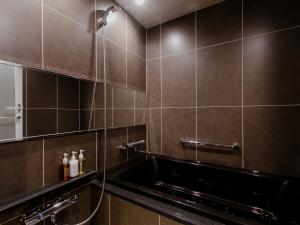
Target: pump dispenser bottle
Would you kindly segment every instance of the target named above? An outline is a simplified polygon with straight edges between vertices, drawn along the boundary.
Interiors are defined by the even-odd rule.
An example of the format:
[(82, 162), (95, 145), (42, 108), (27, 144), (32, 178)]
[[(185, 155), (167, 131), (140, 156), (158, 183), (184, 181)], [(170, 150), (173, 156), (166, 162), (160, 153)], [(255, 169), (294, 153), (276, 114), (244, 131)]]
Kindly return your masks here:
[(67, 181), (69, 179), (70, 175), (70, 167), (69, 162), (67, 156), (68, 158), (68, 154), (66, 153), (64, 153), (63, 162), (63, 175), (64, 181)]
[(79, 175), (84, 175), (82, 174), (86, 173), (86, 160), (83, 154), (84, 150), (80, 150), (79, 159)]
[(78, 176), (78, 160), (76, 158), (75, 154), (77, 154), (77, 152), (73, 151), (72, 152), (72, 156), (70, 162), (69, 160), (70, 168), (70, 177), (74, 177)]

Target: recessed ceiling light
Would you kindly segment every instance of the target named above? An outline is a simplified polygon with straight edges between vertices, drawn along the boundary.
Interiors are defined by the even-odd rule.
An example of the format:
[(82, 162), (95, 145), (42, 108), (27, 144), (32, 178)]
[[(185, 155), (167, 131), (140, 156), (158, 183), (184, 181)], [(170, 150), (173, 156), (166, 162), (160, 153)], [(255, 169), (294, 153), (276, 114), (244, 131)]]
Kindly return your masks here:
[(141, 5), (146, 1), (144, 0), (135, 0), (135, 2), (137, 5)]

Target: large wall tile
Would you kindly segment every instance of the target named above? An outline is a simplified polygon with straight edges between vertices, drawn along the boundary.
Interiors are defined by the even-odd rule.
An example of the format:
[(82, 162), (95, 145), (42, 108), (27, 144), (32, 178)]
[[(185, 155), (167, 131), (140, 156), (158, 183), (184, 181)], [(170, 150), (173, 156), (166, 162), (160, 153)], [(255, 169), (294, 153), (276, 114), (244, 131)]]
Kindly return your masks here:
[[(238, 143), (242, 146), (242, 108), (222, 108), (218, 107), (216, 108), (198, 108), (197, 115), (197, 139), (205, 142), (218, 144), (231, 145), (234, 143)], [(242, 156), (241, 152), (234, 154), (214, 153), (210, 151), (206, 151), (200, 147), (198, 147), (197, 158), (199, 161), (238, 167), (242, 167)]]
[(95, 62), (95, 45), (96, 47), (95, 33), (88, 29), (64, 17), (46, 6), (44, 6), (44, 58), (45, 68), (50, 70), (91, 79), (96, 79)]
[(162, 53), (163, 57), (165, 55), (173, 54), (182, 51), (191, 50), (195, 48), (195, 15), (196, 14), (192, 13), (185, 16), (176, 19), (165, 23), (161, 25), (161, 37)]
[(156, 26), (147, 30), (147, 59), (150, 59), (160, 57), (160, 37), (161, 39), (160, 32), (160, 25)]
[(135, 109), (134, 125), (138, 125), (145, 124), (146, 122), (146, 110), (144, 109)]
[(146, 105), (146, 94), (145, 92), (135, 91), (135, 108), (144, 108), (148, 107)]
[(176, 158), (194, 160), (196, 160), (196, 148), (184, 148), (180, 141), (181, 138), (195, 138), (196, 134), (196, 109), (178, 108), (176, 109), (162, 109), (162, 154)]
[(147, 97), (148, 107), (152, 108), (155, 107), (160, 107), (161, 105), (161, 70), (160, 59), (156, 60), (147, 62)]
[(95, 0), (77, 0), (79, 1), (65, 0), (56, 1), (48, 0), (44, 0), (44, 4), (48, 5), (50, 7), (71, 18), (81, 24), (93, 30), (95, 30)]
[(95, 111), (93, 110), (80, 110), (80, 130), (90, 130), (95, 128)]
[(121, 46), (125, 48), (126, 46), (126, 12), (122, 9), (121, 9), (114, 15), (116, 15), (113, 21), (111, 21), (105, 26), (104, 33), (104, 37), (107, 38)]
[(299, 2), (298, 0), (291, 0), (283, 2), (279, 0), (244, 0), (244, 36), (248, 36), (260, 34), (277, 30), (300, 25)]
[[(105, 119), (104, 115), (105, 109), (96, 109), (95, 112), (95, 129), (97, 129), (104, 128), (105, 126)], [(108, 119), (107, 117), (107, 121), (108, 123)]]
[(103, 82), (104, 80), (104, 38), (102, 36), (98, 35), (96, 35), (97, 41), (96, 55), (97, 59), (97, 65), (96, 63), (97, 71), (97, 80)]
[[(98, 83), (96, 84), (95, 99), (95, 108), (105, 108), (105, 101), (104, 90), (105, 92), (104, 88), (104, 84), (102, 83)], [(109, 97), (108, 95), (107, 98)]]
[(96, 217), (92, 220), (92, 224), (96, 225), (98, 224), (105, 225), (109, 225), (109, 196), (110, 198), (109, 194), (105, 193), (103, 197), (103, 202), (100, 207), (98, 213), (94, 216)]
[(113, 109), (113, 127), (119, 127), (130, 126), (134, 125), (134, 109)]
[(131, 87), (144, 91), (146, 91), (146, 60), (138, 56), (134, 55), (130, 53), (127, 53), (127, 84), (130, 88)]
[(27, 109), (27, 135), (28, 137), (33, 136), (43, 135), (57, 133), (57, 110), (55, 109)]
[(151, 211), (145, 209), (121, 199), (111, 195), (110, 198), (110, 214), (112, 215), (110, 219), (110, 225), (157, 225), (158, 223), (158, 218), (157, 214)]
[(41, 2), (34, 0), (23, 1), (19, 1), (3, 0), (1, 3), (0, 12), (1, 18), (0, 27), (1, 31), (0, 40), (1, 49), (0, 54), (1, 60), (11, 61), (22, 64), (39, 68), (43, 67), (42, 66), (42, 17)]
[(112, 97), (113, 99), (112, 92), (112, 88), (114, 87), (108, 84), (106, 87), (106, 106), (108, 109), (112, 108), (113, 101)]
[[(127, 130), (126, 128), (122, 128), (120, 129), (112, 129), (107, 131), (106, 152), (107, 163), (106, 164), (106, 169), (109, 169), (118, 165), (127, 161), (127, 152), (118, 148), (119, 145), (122, 145), (127, 143)], [(104, 147), (104, 135), (102, 132), (100, 137), (101, 139), (99, 143), (101, 143), (100, 146), (100, 154), (98, 167), (99, 171), (103, 171), (103, 158), (104, 151), (103, 153)]]
[(113, 108), (134, 108), (134, 91), (130, 89), (116, 87), (112, 87), (113, 93)]
[(96, 133), (86, 133), (88, 134), (83, 134), (67, 136), (45, 139), (45, 145), (44, 149), (45, 159), (45, 186), (52, 185), (59, 182), (63, 180), (62, 159), (64, 153), (68, 153), (70, 158), (72, 156), (71, 151), (77, 151), (79, 155), (79, 150), (81, 149), (85, 150), (84, 154), (85, 154), (88, 169), (96, 169), (96, 160), (95, 156), (96, 152)]
[(71, 109), (79, 109), (79, 80), (77, 79), (64, 76), (58, 76), (58, 108)]
[(300, 28), (290, 30), (253, 38), (245, 40), (244, 55), (244, 104), (249, 105), (284, 104), (291, 104), (300, 103), (300, 89), (298, 88), (300, 83), (300, 66), (299, 62), (300, 54)]
[(1, 185), (0, 194), (0, 200), (3, 201), (9, 198), (14, 198), (20, 195), (24, 195), (39, 189), (42, 188), (43, 183), (42, 164), (43, 160), (42, 149), (42, 141), (38, 140), (39, 141), (19, 142), (20, 143), (2, 144), (0, 147), (1, 156), (0, 161), (0, 167), (1, 171), (0, 180)]
[(207, 106), (242, 105), (242, 99), (242, 45), (240, 41), (239, 42), (235, 42), (198, 50), (197, 55), (197, 102), (198, 106)]
[(127, 13), (127, 49), (129, 52), (139, 56), (143, 58), (146, 58), (146, 32), (145, 28), (141, 25), (133, 18), (129, 15)]
[[(91, 81), (84, 80), (80, 80), (80, 109), (91, 109), (93, 106), (93, 99), (94, 89), (95, 83)], [(97, 85), (96, 88), (97, 90)]]
[(28, 67), (27, 72), (27, 108), (56, 108), (57, 106), (57, 75), (38, 70), (30, 69)]
[(233, 40), (242, 38), (242, 0), (228, 0), (218, 4), (198, 11), (197, 14), (197, 46), (198, 48), (215, 44)]
[(106, 70), (107, 80), (113, 83), (126, 85), (126, 50), (108, 41), (105, 41), (105, 45), (106, 61)]
[(66, 132), (78, 131), (79, 129), (79, 110), (62, 109), (58, 109), (58, 131), (59, 133)]
[(148, 151), (155, 154), (160, 154), (161, 152), (161, 109), (149, 109), (148, 112), (147, 122), (148, 136)]
[(300, 154), (299, 134), (300, 130), (300, 107), (250, 107), (244, 109), (244, 118), (245, 148), (244, 152), (245, 156), (245, 168), (250, 169), (257, 170), (279, 174), (283, 174), (291, 176), (300, 176), (299, 160)]
[(195, 54), (196, 53), (192, 52), (185, 53), (176, 55), (163, 58), (162, 65), (162, 101), (163, 107), (196, 107), (196, 90), (195, 59)]
[(184, 225), (182, 224), (181, 224), (163, 216), (161, 216), (160, 219), (160, 225)]

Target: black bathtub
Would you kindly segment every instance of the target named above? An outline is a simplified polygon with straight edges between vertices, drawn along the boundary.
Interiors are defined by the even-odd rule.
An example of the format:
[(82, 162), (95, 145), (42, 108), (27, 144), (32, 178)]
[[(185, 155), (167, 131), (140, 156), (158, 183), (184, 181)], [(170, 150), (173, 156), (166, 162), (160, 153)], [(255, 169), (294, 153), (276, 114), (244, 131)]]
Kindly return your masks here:
[(133, 162), (122, 167), (116, 169), (108, 176), (108, 182), (123, 188), (128, 189), (161, 201), (165, 202), (225, 224), (254, 225), (258, 224), (279, 225), (294, 225), (299, 224), (300, 204), (299, 199), (299, 181), (296, 179), (270, 175), (252, 171), (248, 171), (212, 165), (189, 162), (154, 156), (151, 156), (137, 162)]

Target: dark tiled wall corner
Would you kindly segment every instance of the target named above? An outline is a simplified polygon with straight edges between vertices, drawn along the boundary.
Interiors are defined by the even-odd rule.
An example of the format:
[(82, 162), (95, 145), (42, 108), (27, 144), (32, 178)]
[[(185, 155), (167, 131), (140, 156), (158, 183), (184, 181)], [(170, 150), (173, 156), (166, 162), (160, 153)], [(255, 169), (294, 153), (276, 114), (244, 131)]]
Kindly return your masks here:
[[(259, 1), (243, 0), (229, 0), (223, 2), (151, 28), (147, 30), (147, 112), (148, 146), (150, 152), (186, 159), (196, 159), (202, 162), (206, 162), (288, 175), (300, 176), (294, 158), (289, 156), (297, 154), (300, 148), (295, 142), (298, 123), (297, 111), (300, 103), (297, 85), (299, 81), (298, 76), (300, 68), (296, 62), (299, 57), (299, 33), (300, 17), (296, 10), (299, 6), (299, 2), (293, 0), (288, 3), (268, 0)], [(243, 148), (238, 154), (228, 155), (184, 149), (179, 143), (180, 137), (196, 137), (201, 140), (214, 143), (227, 144), (240, 143)]]
[[(107, 158), (106, 169), (108, 169), (117, 166), (136, 157), (138, 154), (133, 153), (119, 149), (118, 146), (123, 145), (128, 143), (142, 140), (146, 140), (146, 128), (147, 127), (144, 125), (126, 128), (120, 128), (108, 129), (106, 139), (106, 160)], [(99, 148), (100, 153), (98, 165), (98, 171), (103, 171), (104, 147), (104, 134), (103, 131), (98, 138)], [(146, 151), (146, 146), (141, 146), (140, 149), (142, 151)]]

